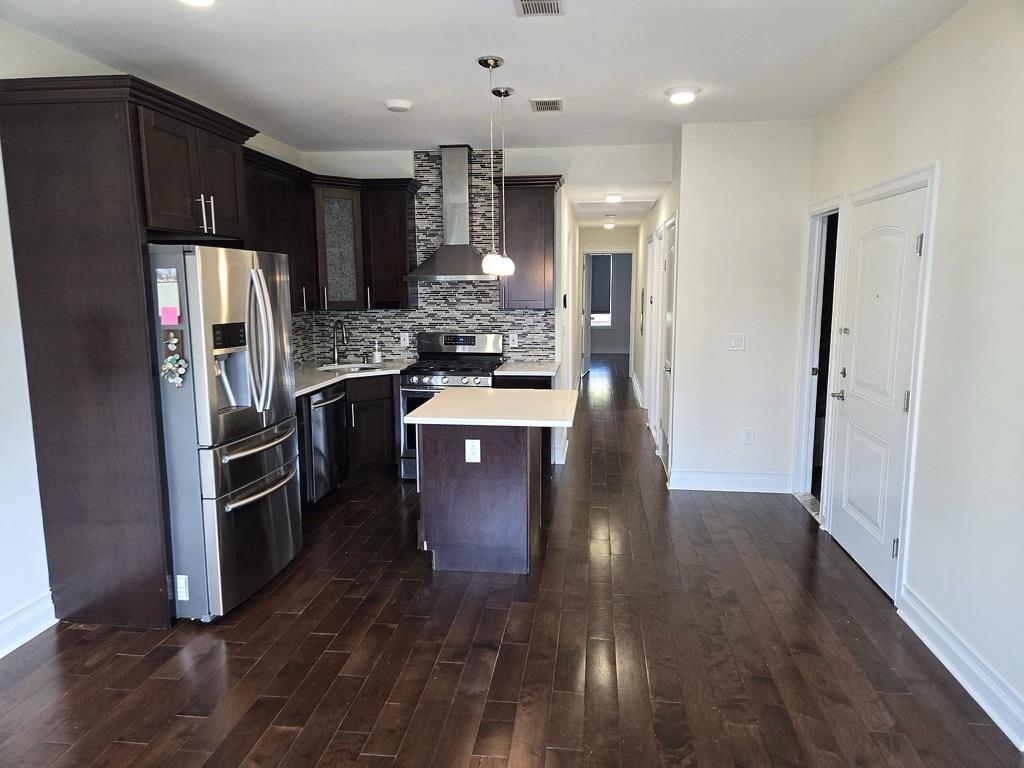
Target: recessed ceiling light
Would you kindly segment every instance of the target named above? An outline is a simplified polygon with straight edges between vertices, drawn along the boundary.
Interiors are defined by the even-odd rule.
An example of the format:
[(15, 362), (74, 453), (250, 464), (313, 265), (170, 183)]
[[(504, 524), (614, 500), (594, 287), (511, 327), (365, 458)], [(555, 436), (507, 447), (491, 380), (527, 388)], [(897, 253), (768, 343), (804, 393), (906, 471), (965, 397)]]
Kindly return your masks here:
[(399, 113), (411, 111), (413, 105), (411, 101), (400, 99), (389, 99), (384, 101), (384, 105), (389, 111)]
[(178, 0), (186, 5), (193, 7), (208, 7), (214, 4), (215, 0)]
[(606, 203), (612, 204), (616, 204), (622, 202), (624, 196), (620, 194), (607, 194), (605, 198)]
[(607, 230), (611, 230), (615, 228), (615, 226), (616, 226), (614, 222), (607, 222), (603, 224), (603, 228)]
[(695, 86), (683, 86), (669, 89), (665, 92), (671, 103), (678, 105), (683, 105), (692, 103), (700, 92), (702, 90)]

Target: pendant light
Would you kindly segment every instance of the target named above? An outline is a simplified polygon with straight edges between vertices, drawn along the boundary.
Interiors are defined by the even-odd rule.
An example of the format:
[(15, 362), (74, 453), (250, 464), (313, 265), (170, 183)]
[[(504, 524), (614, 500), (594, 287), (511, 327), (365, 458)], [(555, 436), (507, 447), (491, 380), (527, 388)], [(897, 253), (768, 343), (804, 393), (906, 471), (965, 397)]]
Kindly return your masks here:
[(504, 165), (506, 158), (504, 100), (513, 93), (513, 89), (508, 87), (492, 88), (492, 94), (500, 99), (501, 144), (502, 173), (501, 178), (501, 220), (502, 224), (501, 247), (501, 263), (497, 265), (499, 276), (512, 276), (515, 271), (515, 263), (507, 254), (505, 184), (505, 170)]
[[(495, 220), (494, 161), (494, 119), (493, 98), (489, 102), (490, 110), (489, 118), (490, 136), (490, 151), (489, 155), (490, 165), (491, 226), (491, 249), (482, 257), (482, 269), (484, 273), (489, 275), (500, 276), (504, 267), (503, 257), (497, 250), (497, 229)], [(489, 86), (493, 92), (493, 70), (503, 65), (504, 61), (500, 56), (483, 56), (478, 59), (478, 63), (489, 70)]]

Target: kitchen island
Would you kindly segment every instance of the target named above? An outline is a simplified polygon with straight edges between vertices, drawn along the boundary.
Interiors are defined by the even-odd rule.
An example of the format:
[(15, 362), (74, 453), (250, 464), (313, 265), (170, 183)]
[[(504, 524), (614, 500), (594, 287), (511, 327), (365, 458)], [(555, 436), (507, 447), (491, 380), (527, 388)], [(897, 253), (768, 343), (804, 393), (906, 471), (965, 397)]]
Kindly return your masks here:
[(404, 417), (407, 424), (417, 425), (417, 481), (420, 494), (420, 547), (432, 551), (435, 570), (448, 570), (528, 573), (539, 535), (541, 500), (541, 428), (572, 426), (578, 393), (574, 390), (542, 390), (475, 388), (447, 388)]

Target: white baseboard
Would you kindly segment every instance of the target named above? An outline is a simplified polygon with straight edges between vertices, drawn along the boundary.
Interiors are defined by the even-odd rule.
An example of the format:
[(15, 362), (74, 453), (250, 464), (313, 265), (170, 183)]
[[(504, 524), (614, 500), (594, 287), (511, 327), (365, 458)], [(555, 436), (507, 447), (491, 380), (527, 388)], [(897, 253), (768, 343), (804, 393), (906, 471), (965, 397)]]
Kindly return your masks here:
[(668, 488), (674, 490), (781, 493), (789, 493), (792, 483), (792, 476), (788, 473), (708, 472), (704, 471), (672, 470), (669, 475)]
[(44, 630), (56, 623), (53, 603), (49, 591), (8, 614), (0, 619), (0, 658), (8, 654)]
[(905, 583), (902, 588), (898, 614), (1010, 739), (1018, 749), (1024, 751), (1024, 696), (1015, 690), (951, 627), (918, 595)]
[(630, 379), (635, 396), (641, 408), (645, 408), (643, 393), (636, 377), (635, 372), (630, 371)]

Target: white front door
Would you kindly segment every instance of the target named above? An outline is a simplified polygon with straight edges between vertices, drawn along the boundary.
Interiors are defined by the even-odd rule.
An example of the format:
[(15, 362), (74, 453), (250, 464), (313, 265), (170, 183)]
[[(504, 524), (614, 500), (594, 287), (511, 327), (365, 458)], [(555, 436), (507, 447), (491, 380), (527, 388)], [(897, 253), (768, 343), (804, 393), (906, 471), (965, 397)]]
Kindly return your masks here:
[(897, 551), (903, 513), (909, 433), (908, 407), (916, 336), (921, 269), (919, 245), (926, 218), (927, 190), (922, 188), (851, 207), (848, 246), (841, 292), (842, 306), (832, 325), (839, 330), (831, 367), (834, 431), (831, 455), (830, 502), (830, 533), (891, 597), (897, 581)]
[(671, 436), (672, 392), (674, 345), (675, 263), (676, 259), (676, 226), (674, 222), (665, 229), (663, 243), (664, 264), (663, 271), (663, 321), (660, 356), (662, 381), (660, 386), (661, 398), (659, 413), (658, 448), (664, 467), (669, 471), (669, 451)]

